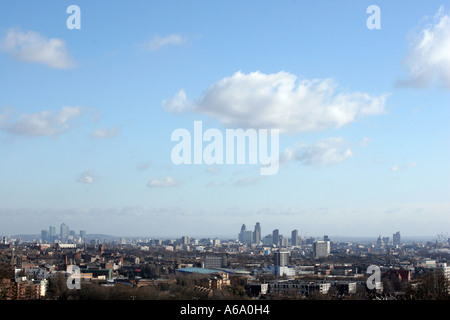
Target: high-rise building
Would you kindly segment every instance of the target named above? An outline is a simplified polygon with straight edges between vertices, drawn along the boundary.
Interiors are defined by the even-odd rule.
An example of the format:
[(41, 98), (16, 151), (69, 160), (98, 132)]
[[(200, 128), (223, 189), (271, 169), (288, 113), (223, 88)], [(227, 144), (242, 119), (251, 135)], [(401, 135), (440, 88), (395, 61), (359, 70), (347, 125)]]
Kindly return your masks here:
[(293, 230), (291, 233), (291, 245), (294, 246), (300, 245), (299, 244), (298, 230)]
[(273, 243), (273, 239), (272, 234), (270, 234), (266, 235), (263, 239), (263, 244), (266, 245), (272, 245)]
[(279, 231), (280, 230), (277, 229), (273, 230), (272, 235), (273, 244), (276, 246), (279, 246), (280, 244), (280, 240)]
[(239, 236), (238, 238), (240, 242), (243, 242), (243, 236), (245, 229), (246, 231), (246, 226), (244, 223), (241, 227), (241, 232), (240, 230)]
[(42, 242), (47, 242), (49, 241), (49, 237), (48, 232), (47, 230), (41, 230), (41, 238)]
[(286, 266), (288, 265), (289, 257), (289, 252), (285, 251), (276, 251), (278, 252), (274, 252), (274, 265), (277, 266)]
[(384, 242), (381, 236), (380, 234), (377, 240), (377, 247), (380, 248), (384, 247)]
[(181, 241), (183, 245), (187, 245), (190, 244), (190, 237), (188, 236), (182, 236)]
[(60, 240), (62, 241), (66, 241), (68, 240), (69, 232), (69, 227), (64, 223), (62, 223), (60, 227)]
[(394, 234), (393, 235), (393, 243), (394, 247), (395, 245), (399, 245), (401, 244), (401, 240), (400, 233), (399, 231)]
[(248, 244), (252, 243), (253, 239), (253, 232), (249, 230), (246, 230), (242, 231), (242, 238), (241, 242), (244, 243)]
[(54, 226), (49, 226), (49, 242), (54, 242), (56, 238), (56, 227)]
[(86, 237), (86, 230), (80, 230), (80, 237), (82, 241), (85, 241)]
[(316, 241), (315, 243), (314, 241), (313, 248), (314, 258), (316, 259), (324, 257), (328, 257), (328, 256), (330, 253), (330, 242), (328, 241)]
[(254, 232), (253, 235), (253, 242), (257, 244), (261, 242), (261, 227), (259, 222), (257, 222), (255, 226)]

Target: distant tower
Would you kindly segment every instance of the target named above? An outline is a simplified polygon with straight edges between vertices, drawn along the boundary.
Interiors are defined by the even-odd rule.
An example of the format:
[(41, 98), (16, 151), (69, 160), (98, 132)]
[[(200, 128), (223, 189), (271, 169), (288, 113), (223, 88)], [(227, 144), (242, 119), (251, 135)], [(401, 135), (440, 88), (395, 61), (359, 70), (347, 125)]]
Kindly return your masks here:
[(261, 240), (261, 227), (259, 222), (257, 222), (255, 226), (254, 232), (253, 235), (253, 242), (259, 244)]
[(401, 240), (400, 233), (399, 231), (394, 234), (393, 235), (393, 243), (394, 247), (395, 245), (399, 245), (401, 244)]
[(291, 233), (291, 242), (292, 246), (296, 246), (300, 244), (299, 243), (298, 230), (293, 230)]
[(377, 246), (381, 248), (382, 247), (384, 246), (384, 242), (380, 234), (377, 240)]
[(244, 223), (241, 227), (241, 230), (239, 234), (239, 241), (242, 242), (243, 242), (244, 231), (246, 230), (246, 226)]
[(276, 230), (273, 230), (272, 236), (273, 242), (274, 245), (279, 246), (280, 244), (279, 230), (278, 229), (274, 229)]
[(56, 227), (54, 226), (49, 226), (49, 242), (54, 242), (54, 241), (56, 237)]
[(64, 223), (62, 223), (60, 227), (60, 237), (61, 241), (66, 241), (68, 240), (69, 232), (69, 227)]

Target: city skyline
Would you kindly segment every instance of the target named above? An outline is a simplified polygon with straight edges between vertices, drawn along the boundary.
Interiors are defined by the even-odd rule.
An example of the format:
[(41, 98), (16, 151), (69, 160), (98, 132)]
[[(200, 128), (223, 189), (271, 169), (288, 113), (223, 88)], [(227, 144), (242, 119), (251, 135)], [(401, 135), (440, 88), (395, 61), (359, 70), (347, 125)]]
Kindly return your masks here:
[[(436, 241), (440, 242), (450, 241), (448, 234), (439, 234), (427, 236), (414, 236), (408, 235), (405, 237), (401, 236), (400, 231), (394, 232), (391, 235), (379, 234), (377, 240), (375, 236), (367, 235), (358, 237), (341, 235), (313, 234), (304, 234), (297, 229), (293, 229), (286, 233), (282, 233), (279, 229), (268, 230), (262, 234), (261, 222), (255, 222), (254, 231), (247, 230), (245, 224), (242, 225), (240, 230), (235, 236), (231, 235), (224, 235), (220, 236), (212, 234), (199, 235), (195, 235), (187, 233), (172, 236), (168, 235), (162, 236), (140, 235), (130, 236), (107, 234), (89, 233), (84, 229), (75, 230), (63, 222), (60, 226), (58, 233), (55, 225), (51, 225), (46, 229), (41, 229), (39, 234), (0, 235), (2, 237), (25, 236), (30, 237), (36, 236), (32, 239), (28, 239), (25, 241), (41, 241), (45, 243), (59, 242), (66, 243), (77, 243), (84, 242), (87, 238), (101, 240), (106, 240), (101, 237), (121, 239), (142, 239), (140, 241), (161, 239), (170, 240), (178, 240), (185, 242), (185, 238), (189, 241), (195, 239), (215, 239), (229, 241), (238, 241), (244, 244), (255, 244), (267, 246), (273, 245), (277, 247), (296, 246), (308, 241), (343, 242), (350, 241), (375, 243), (385, 245), (399, 245), (406, 242)], [(243, 236), (243, 232), (249, 232), (248, 237)], [(278, 238), (278, 242), (274, 240), (274, 237)], [(256, 237), (255, 233), (259, 234)]]
[[(22, 0), (0, 4), (0, 141), (0, 235), (32, 234), (60, 220), (76, 230), (83, 229), (114, 236), (166, 236), (199, 235), (236, 236), (242, 224), (261, 222), (263, 237), (275, 228), (288, 237), (293, 228), (306, 235), (391, 236), (399, 230), (405, 236), (429, 236), (449, 232), (450, 151), (449, 100), (450, 80), (450, 5), (437, 1), (316, 2), (268, 1), (205, 1), (161, 2), (135, 1), (131, 7), (122, 2), (105, 3), (88, 1), (33, 2)], [(197, 136), (196, 124), (201, 122), (204, 132), (225, 138), (227, 129), (255, 130), (261, 143), (264, 130), (279, 130), (279, 150), (276, 175), (261, 175), (264, 162), (249, 163), (252, 156), (260, 160), (262, 144), (243, 149), (244, 163), (222, 164), (175, 164), (171, 156), (178, 142), (171, 137), (179, 129), (192, 135), (192, 157), (205, 155), (213, 144), (212, 137)], [(378, 17), (368, 9), (373, 4), (380, 9)], [(227, 151), (225, 142), (213, 150), (217, 152)], [(380, 22), (379, 28), (370, 28), (371, 19)], [(205, 149), (195, 149), (199, 140)]]

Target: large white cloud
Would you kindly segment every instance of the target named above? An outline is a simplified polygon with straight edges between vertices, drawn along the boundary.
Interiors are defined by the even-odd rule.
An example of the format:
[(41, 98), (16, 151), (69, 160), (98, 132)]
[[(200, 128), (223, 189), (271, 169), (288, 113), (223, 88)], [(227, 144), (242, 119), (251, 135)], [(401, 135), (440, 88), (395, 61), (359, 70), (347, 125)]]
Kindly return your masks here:
[(211, 85), (198, 100), (189, 101), (182, 89), (174, 98), (163, 101), (167, 111), (177, 112), (189, 110), (209, 115), (217, 119), (226, 126), (235, 126), (247, 128), (276, 128), (283, 132), (289, 132), (293, 133), (338, 128), (349, 124), (364, 116), (377, 115), (384, 113), (385, 109), (386, 94), (375, 96), (360, 92), (353, 92), (349, 93), (337, 92), (338, 85), (332, 79), (317, 79), (313, 80), (301, 79), (290, 73), (281, 71), (273, 74), (266, 74), (259, 72), (246, 73), (238, 72)]
[(52, 38), (48, 39), (39, 34), (38, 32), (32, 31), (23, 32), (15, 29), (10, 29), (2, 40), (0, 46), (1, 50), (9, 54), (16, 59), (22, 61), (34, 63), (40, 63), (56, 69), (66, 69), (74, 67), (75, 64), (69, 54), (64, 41), (57, 38)]
[(47, 136), (57, 136), (67, 131), (71, 128), (71, 122), (82, 114), (82, 108), (78, 107), (64, 106), (59, 112), (54, 112), (46, 110), (38, 113), (22, 114), (16, 122), (9, 122), (3, 121), (0, 124), (0, 128), (5, 131), (12, 134), (21, 135), (30, 137)]
[[(450, 90), (450, 15), (444, 13), (444, 9), (442, 6), (434, 17), (432, 21), (425, 25), (424, 22), (420, 32), (414, 37), (404, 61), (408, 72), (407, 78), (399, 81), (398, 84), (402, 86), (424, 87), (436, 83)], [(430, 20), (426, 18), (424, 21)]]

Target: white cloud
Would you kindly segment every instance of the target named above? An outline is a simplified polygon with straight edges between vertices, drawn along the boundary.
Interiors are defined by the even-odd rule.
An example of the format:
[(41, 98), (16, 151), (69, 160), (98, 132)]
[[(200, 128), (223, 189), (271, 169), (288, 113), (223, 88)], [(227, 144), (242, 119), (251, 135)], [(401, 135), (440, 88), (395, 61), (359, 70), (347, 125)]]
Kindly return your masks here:
[(209, 115), (218, 119), (222, 124), (250, 128), (276, 128), (283, 132), (299, 132), (323, 130), (330, 128), (338, 128), (349, 124), (364, 116), (383, 114), (387, 95), (373, 96), (366, 93), (357, 92), (349, 93), (337, 93), (337, 84), (330, 79), (300, 80), (294, 75), (287, 72), (280, 72), (273, 74), (266, 74), (259, 72), (254, 72), (247, 74), (237, 72), (230, 77), (226, 77), (207, 88), (203, 95), (191, 105), (186, 98), (184, 91), (179, 91), (175, 97), (164, 102), (166, 110), (183, 111), (190, 110)]
[(417, 163), (413, 162), (409, 162), (411, 163), (408, 163), (402, 166), (396, 165), (395, 164), (392, 168), (391, 166), (391, 171), (397, 172), (398, 171), (404, 170), (409, 168), (416, 167), (417, 165)]
[(14, 58), (21, 61), (36, 63), (40, 63), (56, 69), (66, 69), (74, 67), (75, 65), (67, 50), (65, 42), (61, 39), (53, 38), (48, 39), (42, 36), (38, 32), (32, 31), (24, 32), (14, 29), (10, 29), (6, 35), (2, 40), (0, 46), (1, 50), (9, 54)]
[(104, 139), (116, 137), (120, 132), (121, 130), (118, 128), (99, 128), (91, 133), (90, 135), (92, 138), (99, 139)]
[(47, 136), (57, 136), (67, 131), (71, 128), (70, 122), (81, 115), (82, 111), (82, 107), (76, 107), (64, 106), (59, 112), (43, 111), (38, 113), (26, 114), (21, 115), (16, 122), (8, 123), (2, 123), (0, 128), (10, 133), (30, 137)]
[(156, 36), (149, 44), (149, 46), (150, 50), (155, 51), (160, 49), (165, 46), (170, 45), (180, 45), (186, 42), (187, 40), (186, 38), (178, 34), (174, 34), (164, 37)]
[(298, 162), (308, 165), (328, 166), (338, 164), (353, 156), (351, 149), (343, 138), (339, 137), (329, 138), (323, 139), (313, 144), (306, 144), (298, 143), (296, 146), (287, 148), (281, 155), (280, 160), (281, 163)]
[(163, 101), (162, 103), (164, 108), (169, 112), (176, 114), (182, 113), (189, 110), (190, 106), (189, 102), (187, 101), (187, 97), (185, 92), (184, 90), (180, 90), (176, 95), (169, 99)]
[(97, 179), (98, 178), (96, 174), (92, 171), (85, 171), (80, 174), (77, 179), (77, 182), (88, 184), (93, 184)]
[(166, 188), (175, 187), (179, 185), (179, 184), (180, 183), (173, 178), (171, 177), (167, 177), (163, 179), (155, 178), (150, 180), (147, 185), (151, 188)]
[(442, 6), (434, 17), (432, 22), (424, 25), (422, 29), (414, 38), (410, 45), (409, 51), (406, 56), (404, 62), (407, 68), (408, 74), (407, 79), (398, 81), (398, 85), (402, 86), (425, 87), (434, 83), (438, 83), (450, 90), (450, 16), (444, 13), (444, 9)]

